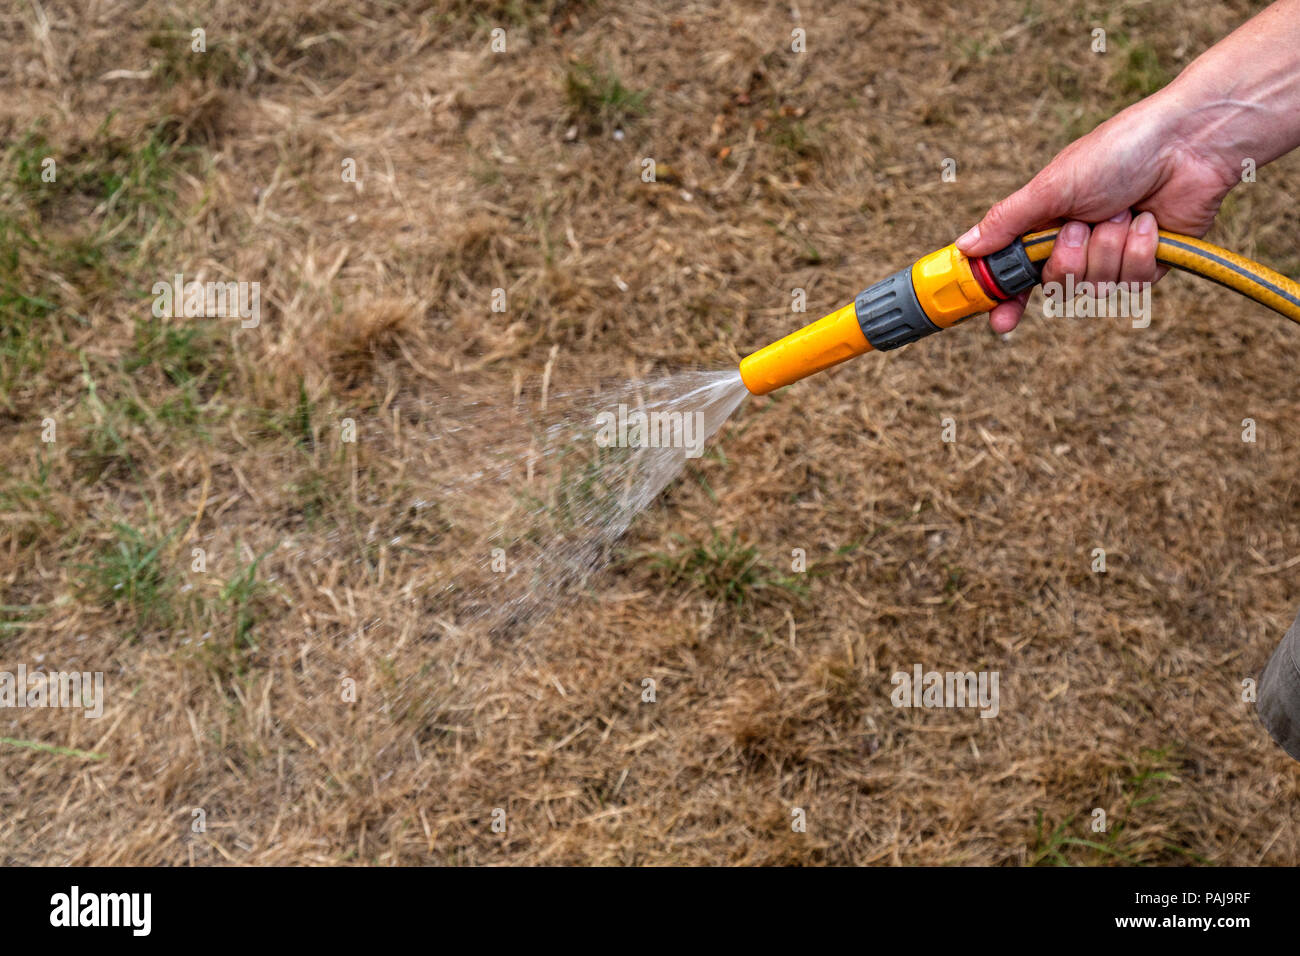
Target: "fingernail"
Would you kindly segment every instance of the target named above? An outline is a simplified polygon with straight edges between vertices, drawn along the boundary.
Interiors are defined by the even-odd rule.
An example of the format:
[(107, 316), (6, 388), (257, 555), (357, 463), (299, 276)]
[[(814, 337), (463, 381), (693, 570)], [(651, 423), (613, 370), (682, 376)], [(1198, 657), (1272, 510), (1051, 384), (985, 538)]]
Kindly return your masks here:
[(1145, 236), (1152, 234), (1156, 231), (1156, 221), (1154, 215), (1149, 212), (1143, 212), (1135, 219), (1134, 229), (1137, 234)]
[(1075, 248), (1083, 246), (1089, 234), (1087, 226), (1080, 222), (1068, 222), (1061, 230), (1060, 239), (1065, 246)]
[(1120, 223), (1126, 221), (1130, 214), (1129, 210), (1125, 209), (1110, 218), (1108, 222), (1115, 223)]
[(980, 228), (977, 224), (961, 236), (956, 242), (957, 246), (969, 245), (978, 241), (981, 234)]

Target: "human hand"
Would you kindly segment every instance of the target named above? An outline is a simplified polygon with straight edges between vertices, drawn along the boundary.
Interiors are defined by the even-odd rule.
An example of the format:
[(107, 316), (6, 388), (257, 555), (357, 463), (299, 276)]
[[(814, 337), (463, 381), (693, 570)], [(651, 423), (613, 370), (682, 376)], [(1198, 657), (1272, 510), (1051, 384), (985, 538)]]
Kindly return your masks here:
[[(971, 257), (998, 251), (1026, 232), (1064, 223), (1043, 272), (1043, 283), (1060, 282), (1069, 274), (1077, 282), (1152, 282), (1168, 271), (1156, 264), (1157, 227), (1199, 237), (1208, 231), (1224, 197), (1238, 181), (1238, 173), (1211, 150), (1201, 148), (1176, 98), (1157, 94), (1121, 112), (1063, 150), (1025, 186), (991, 207), (979, 224), (956, 241), (959, 250)], [(1019, 323), (1029, 292), (997, 305), (990, 314), (990, 326), (998, 333), (1008, 332)]]

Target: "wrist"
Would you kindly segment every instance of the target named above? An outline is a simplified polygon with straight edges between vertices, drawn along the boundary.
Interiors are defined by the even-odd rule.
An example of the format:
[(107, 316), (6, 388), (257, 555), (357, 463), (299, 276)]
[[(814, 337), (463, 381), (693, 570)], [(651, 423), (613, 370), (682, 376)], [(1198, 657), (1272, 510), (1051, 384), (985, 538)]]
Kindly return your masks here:
[(1229, 91), (1206, 84), (1186, 72), (1150, 98), (1153, 125), (1164, 149), (1193, 157), (1222, 180), (1225, 190), (1239, 182), (1243, 160), (1251, 159), (1261, 166), (1285, 150), (1270, 151), (1253, 132), (1259, 118), (1252, 105), (1237, 99)]
[(1300, 80), (1291, 69), (1272, 68), (1243, 76), (1241, 70), (1225, 69), (1226, 64), (1201, 59), (1191, 65), (1178, 78), (1154, 96), (1162, 99), (1161, 108), (1173, 119), (1173, 134), (1189, 149), (1229, 174), (1234, 181), (1240, 174), (1243, 161), (1250, 160), (1261, 166), (1300, 145), (1300, 123), (1296, 122), (1300, 104)]

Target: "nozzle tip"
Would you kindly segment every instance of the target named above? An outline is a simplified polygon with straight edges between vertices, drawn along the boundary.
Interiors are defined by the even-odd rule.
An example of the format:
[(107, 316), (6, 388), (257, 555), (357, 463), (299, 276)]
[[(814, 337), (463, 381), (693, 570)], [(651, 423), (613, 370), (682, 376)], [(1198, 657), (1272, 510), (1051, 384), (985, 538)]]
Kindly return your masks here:
[(854, 303), (850, 303), (837, 311), (785, 337), (746, 357), (740, 364), (739, 371), (746, 388), (754, 395), (765, 394), (872, 349), (858, 322)]

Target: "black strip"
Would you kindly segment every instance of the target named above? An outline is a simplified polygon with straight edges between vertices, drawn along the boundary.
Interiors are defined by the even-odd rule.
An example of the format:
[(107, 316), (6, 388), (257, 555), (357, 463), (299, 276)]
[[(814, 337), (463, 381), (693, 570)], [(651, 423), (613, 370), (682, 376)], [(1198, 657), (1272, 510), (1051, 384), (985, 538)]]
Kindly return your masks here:
[[(271, 949), (297, 953), (375, 948), (374, 920), (358, 917), (371, 912), (414, 923), (429, 913), (432, 900), (461, 925), (498, 941), (495, 949), (520, 952), (536, 947), (537, 927), (581, 905), (584, 925), (591, 938), (609, 938), (662, 917), (664, 895), (678, 893), (677, 909), (703, 948), (790, 950), (807, 939), (800, 920), (718, 921), (715, 899), (720, 883), (749, 899), (815, 895), (826, 912), (852, 912), (867, 897), (886, 918), (872, 920), (872, 937), (894, 951), (916, 946), (920, 932), (935, 919), (933, 900), (943, 900), (944, 917), (954, 926), (987, 926), (991, 934), (1050, 939), (1068, 925), (1069, 936), (1087, 946), (1152, 938), (1155, 929), (1175, 929), (1170, 941), (1180, 942), (1192, 933), (1218, 941), (1218, 950), (1249, 950), (1294, 922), (1294, 871), (1285, 867), (1216, 867), (1212, 870), (1172, 867), (1007, 867), (913, 866), (887, 870), (848, 867), (863, 851), (831, 830), (822, 846), (802, 850), (795, 835), (756, 825), (744, 838), (758, 851), (774, 846), (813, 866), (756, 868), (689, 867), (653, 846), (633, 862), (677, 866), (592, 866), (581, 848), (557, 862), (575, 864), (574, 868), (528, 868), (536, 859), (526, 835), (493, 845), (481, 837), (482, 853), (506, 866), (456, 868), (328, 867), (20, 868), (0, 869), (5, 933), (28, 943), (22, 951), (93, 951), (153, 944), (171, 953), (194, 944), (196, 931), (226, 951), (248, 950), (253, 933)], [(57, 896), (69, 895), (74, 883), (82, 893), (150, 893), (150, 936), (136, 937), (131, 927), (53, 926)], [(251, 928), (249, 919), (195, 911), (195, 900), (242, 899), (259, 900), (264, 917)], [(511, 919), (477, 924), (485, 899), (511, 899)], [(446, 863), (446, 851), (424, 854), (414, 847), (407, 862)], [(51, 864), (60, 861), (52, 852), (24, 845), (20, 850)], [(912, 834), (923, 854), (936, 838), (919, 836), (920, 826)], [(1189, 919), (1210, 920), (1207, 927), (1188, 928)], [(452, 829), (447, 842), (470, 838)], [(1087, 858), (1062, 847), (1075, 861)], [(599, 897), (600, 906), (580, 904)], [(1238, 925), (1213, 925), (1228, 918)]]
[(1022, 240), (1023, 247), (1027, 248), (1031, 246), (1040, 244), (1044, 242), (1054, 242), (1058, 236), (1060, 230), (1040, 236), (1028, 241)]

